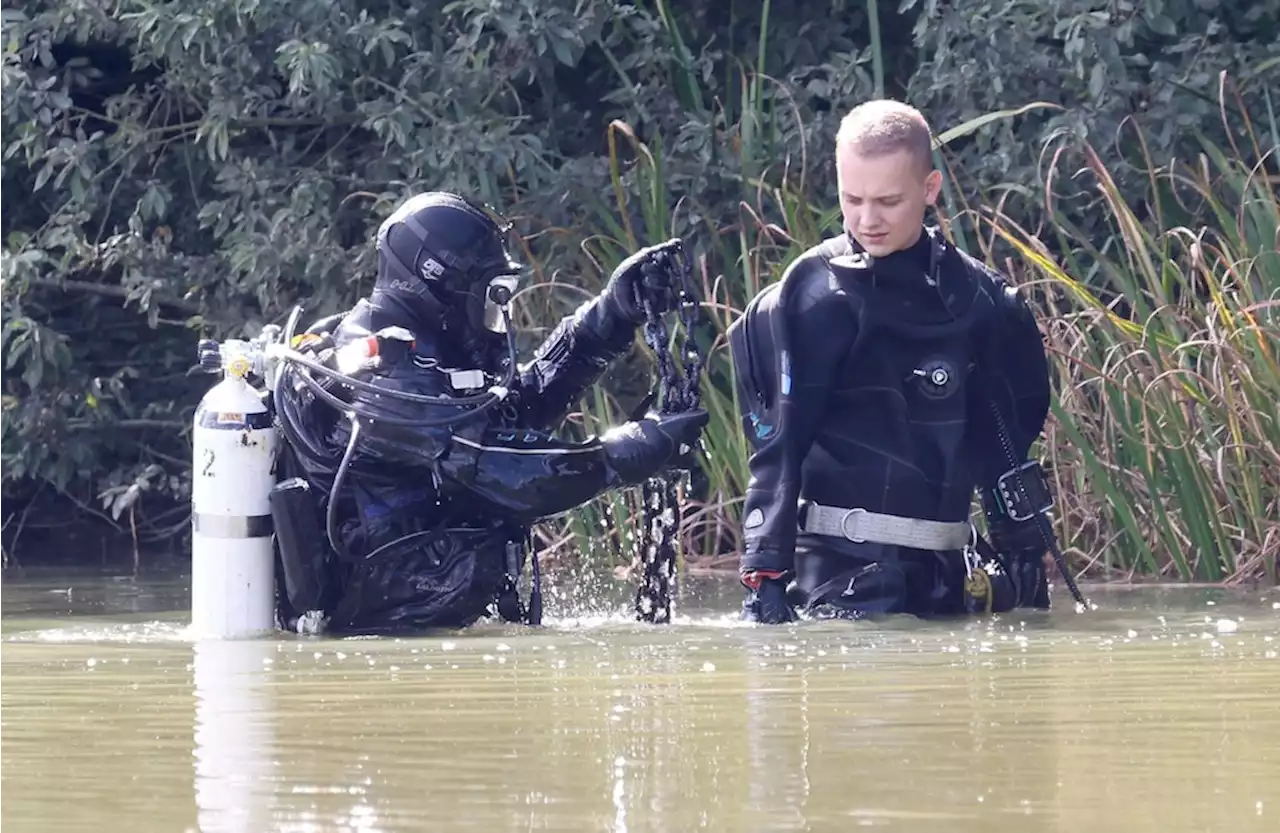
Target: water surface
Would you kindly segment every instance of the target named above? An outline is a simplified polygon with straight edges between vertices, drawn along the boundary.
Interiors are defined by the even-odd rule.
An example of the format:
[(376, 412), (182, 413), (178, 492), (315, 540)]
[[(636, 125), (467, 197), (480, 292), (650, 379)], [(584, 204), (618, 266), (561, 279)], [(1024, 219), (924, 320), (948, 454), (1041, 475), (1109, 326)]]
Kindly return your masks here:
[(1077, 615), (1060, 594), (1056, 610), (964, 622), (806, 623), (773, 629), (740, 625), (732, 614), (740, 596), (732, 583), (702, 582), (683, 599), (673, 626), (647, 626), (627, 621), (625, 585), (592, 607), (582, 593), (548, 602), (549, 624), (539, 630), (492, 625), (407, 639), (290, 638), (244, 643), (191, 643), (183, 636), (188, 591), (182, 580), (61, 574), (5, 579), (3, 607), (3, 830), (73, 831), (799, 831), (804, 830), (1005, 831), (1275, 831), (1280, 821), (1280, 592), (1241, 594), (1218, 590), (1089, 590), (1101, 609)]

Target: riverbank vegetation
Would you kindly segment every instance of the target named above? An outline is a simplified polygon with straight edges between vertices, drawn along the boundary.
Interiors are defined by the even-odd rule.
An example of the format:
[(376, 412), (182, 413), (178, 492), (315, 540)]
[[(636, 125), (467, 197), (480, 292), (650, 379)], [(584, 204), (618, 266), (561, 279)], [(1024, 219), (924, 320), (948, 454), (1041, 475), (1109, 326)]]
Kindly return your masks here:
[[(80, 0), (4, 11), (3, 263), (3, 510), (5, 555), (28, 562), (65, 543), (68, 516), (132, 549), (185, 549), (190, 417), (209, 381), (188, 375), (197, 338), (246, 334), (304, 304), (310, 318), (346, 307), (371, 285), (371, 232), (404, 196), (430, 188), (458, 189), (491, 203), (513, 222), (532, 278), (516, 302), (531, 345), (635, 247), (679, 234), (690, 243), (704, 300), (705, 403), (713, 416), (681, 533), (695, 566), (733, 565), (747, 450), (740, 429), (723, 332), (746, 303), (799, 252), (838, 229), (830, 150), (840, 115), (859, 99), (888, 94), (921, 106), (938, 132), (937, 162), (948, 176), (936, 219), (966, 249), (983, 255), (1028, 292), (1041, 318), (1059, 393), (1038, 454), (1050, 468), (1059, 500), (1057, 527), (1074, 569), (1091, 578), (1275, 582), (1280, 539), (1280, 177), (1280, 13), (1266, 4), (1046, 2), (940, 4), (799, 0), (785, 9), (769, 0), (364, 3), (353, 0)], [(539, 531), (554, 552), (623, 560), (637, 494), (614, 495)], [(564, 430), (586, 431), (617, 420), (644, 395), (654, 369), (640, 341)]]

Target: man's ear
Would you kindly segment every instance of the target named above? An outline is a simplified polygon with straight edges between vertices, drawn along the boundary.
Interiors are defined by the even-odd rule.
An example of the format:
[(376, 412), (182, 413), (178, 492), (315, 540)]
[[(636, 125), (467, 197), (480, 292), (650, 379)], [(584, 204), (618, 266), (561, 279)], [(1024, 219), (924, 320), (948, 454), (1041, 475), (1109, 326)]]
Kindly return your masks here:
[(941, 192), (942, 180), (942, 173), (936, 169), (932, 169), (928, 175), (925, 182), (926, 189), (925, 193), (926, 199), (926, 203), (931, 206), (935, 204)]

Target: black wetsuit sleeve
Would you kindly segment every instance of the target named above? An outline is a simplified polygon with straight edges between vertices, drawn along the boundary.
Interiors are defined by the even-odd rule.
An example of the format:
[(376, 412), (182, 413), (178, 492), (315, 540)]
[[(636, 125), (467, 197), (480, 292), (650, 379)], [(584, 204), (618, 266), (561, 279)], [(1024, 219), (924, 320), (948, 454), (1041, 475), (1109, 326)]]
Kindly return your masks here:
[(635, 329), (607, 313), (603, 298), (597, 297), (584, 303), (572, 314), (565, 317), (536, 351), (531, 361), (521, 367), (514, 389), (518, 397), (522, 424), (546, 430), (563, 419), (571, 405), (587, 388), (596, 383), (611, 362), (626, 352), (633, 342)]
[[(437, 421), (451, 413), (460, 414), (465, 410), (448, 404), (426, 405), (405, 402), (370, 392), (358, 392), (354, 399), (365, 414), (375, 414), (373, 419), (362, 419), (351, 465), (364, 477), (391, 480), (413, 489), (432, 482), (445, 513), (527, 522), (560, 514), (584, 503), (617, 484), (619, 478), (607, 463), (605, 451), (598, 439), (576, 442), (563, 440), (545, 432), (533, 430), (508, 430), (490, 426), (486, 413), (448, 425), (401, 425), (378, 419), (376, 415)], [(373, 381), (377, 386), (439, 396), (438, 374), (407, 365)], [(339, 456), (350, 438), (350, 421), (341, 418), (335, 421), (329, 443)]]
[[(780, 394), (772, 407), (761, 407), (740, 387), (744, 431), (753, 449), (748, 461), (749, 477), (743, 510), (743, 552), (740, 570), (788, 570), (793, 567), (803, 463), (823, 418), (836, 375), (856, 332), (856, 322), (846, 299), (830, 290), (820, 276), (810, 276), (781, 310), (772, 311), (771, 316), (785, 315), (780, 333), (776, 317), (772, 322), (778, 337), (787, 340), (777, 346), (778, 361), (770, 385)], [(734, 356), (739, 375), (746, 370), (746, 357)]]
[(514, 521), (530, 523), (566, 512), (585, 503), (621, 483), (607, 462), (604, 448), (598, 439), (593, 438), (582, 442), (567, 442), (543, 432), (521, 429), (515, 431), (488, 429), (475, 439), (458, 435), (451, 437), (448, 454), (440, 462), (440, 475), (452, 488), (447, 493), (449, 500), (471, 503)]
[[(986, 388), (999, 406), (1004, 416), (1017, 464), (1023, 462), (1043, 430), (1049, 409), (1051, 392), (1049, 365), (1045, 345), (1032, 310), (1020, 292), (1002, 279), (997, 279), (995, 296), (996, 307), (989, 345), (984, 357), (985, 369), (983, 375)], [(991, 463), (983, 467), (982, 486), (985, 490), (993, 486), (997, 477), (1010, 468), (1007, 451), (997, 446), (988, 446), (979, 457)], [(981, 420), (986, 429), (983, 433), (992, 436), (996, 430), (994, 425), (987, 424), (988, 414)]]
[(1049, 409), (1051, 393), (1049, 364), (1044, 343), (1032, 311), (1022, 296), (1010, 287), (1003, 295), (1003, 311), (1010, 349), (1005, 352), (1002, 373), (1008, 387), (1007, 395), (1012, 399), (1015, 426), (1011, 428), (1016, 452), (1024, 458), (1043, 430)]

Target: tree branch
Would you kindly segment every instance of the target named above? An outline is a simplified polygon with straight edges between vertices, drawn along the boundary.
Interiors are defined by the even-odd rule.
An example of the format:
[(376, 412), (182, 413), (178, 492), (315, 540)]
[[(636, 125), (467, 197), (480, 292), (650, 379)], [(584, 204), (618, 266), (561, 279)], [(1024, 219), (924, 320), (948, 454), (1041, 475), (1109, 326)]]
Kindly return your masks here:
[(109, 428), (132, 429), (161, 429), (166, 430), (187, 428), (188, 424), (180, 421), (149, 418), (133, 418), (112, 421), (106, 420), (72, 419), (67, 422), (68, 427), (74, 429), (86, 429), (91, 428), (98, 429)]
[[(120, 286), (68, 279), (55, 279), (32, 277), (25, 279), (30, 286), (68, 290), (125, 300), (129, 300), (129, 291)], [(181, 299), (165, 298), (157, 298), (153, 297), (153, 302), (176, 311), (194, 315), (200, 313), (200, 306)]]

